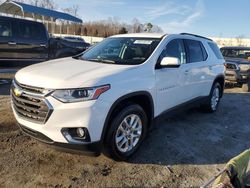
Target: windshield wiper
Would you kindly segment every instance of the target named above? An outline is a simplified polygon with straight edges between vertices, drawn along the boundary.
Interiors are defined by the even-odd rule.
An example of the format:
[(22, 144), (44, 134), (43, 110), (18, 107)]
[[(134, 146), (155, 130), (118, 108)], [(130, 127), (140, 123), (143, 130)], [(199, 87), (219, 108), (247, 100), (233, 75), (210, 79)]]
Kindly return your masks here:
[(116, 62), (112, 60), (104, 59), (92, 58), (94, 59), (89, 59), (86, 61), (91, 61), (98, 62), (111, 64), (115, 64)]

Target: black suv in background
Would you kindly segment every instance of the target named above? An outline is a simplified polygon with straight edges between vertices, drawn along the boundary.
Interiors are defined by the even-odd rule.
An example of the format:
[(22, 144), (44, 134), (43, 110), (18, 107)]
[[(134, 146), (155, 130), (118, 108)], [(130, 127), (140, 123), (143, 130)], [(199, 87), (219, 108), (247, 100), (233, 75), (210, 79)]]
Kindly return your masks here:
[(226, 69), (226, 74), (225, 72), (226, 78), (226, 82), (236, 83), (241, 85), (243, 90), (243, 91), (247, 92), (250, 91), (249, 87), (250, 85), (250, 47), (225, 47), (221, 48), (222, 55), (223, 55), (226, 61), (225, 65)]
[(59, 58), (76, 55), (82, 52), (88, 48), (90, 44), (83, 41), (70, 41), (65, 39), (59, 38), (54, 38), (50, 37), (44, 25), (41, 23), (33, 21), (15, 18), (9, 17), (0, 16), (0, 61), (37, 61), (39, 62), (51, 59)]

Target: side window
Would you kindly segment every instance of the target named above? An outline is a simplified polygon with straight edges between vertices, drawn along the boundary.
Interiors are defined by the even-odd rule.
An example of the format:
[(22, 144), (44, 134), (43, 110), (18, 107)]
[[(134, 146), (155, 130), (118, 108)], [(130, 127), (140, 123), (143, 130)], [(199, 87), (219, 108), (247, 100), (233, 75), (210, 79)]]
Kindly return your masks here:
[(218, 47), (215, 43), (210, 42), (208, 43), (210, 47), (214, 53), (217, 58), (220, 59), (224, 59), (224, 58), (221, 53), (219, 48)]
[(9, 22), (2, 20), (0, 20), (0, 37), (11, 37), (12, 36), (11, 25)]
[(33, 24), (28, 22), (24, 22), (19, 24), (20, 26), (20, 37), (27, 39), (31, 39), (36, 40), (43, 39), (44, 35), (43, 33), (43, 29), (41, 28), (40, 24)]
[(206, 61), (208, 57), (207, 51), (206, 50), (202, 43), (200, 43), (202, 49), (203, 55), (203, 60)]
[(206, 60), (208, 56), (206, 51), (202, 43), (198, 41), (194, 40), (188, 40), (186, 39), (185, 41), (187, 49), (188, 57), (188, 61), (189, 63), (205, 61)]
[(175, 39), (171, 41), (170, 41), (162, 52), (158, 60), (159, 63), (164, 57), (174, 57), (179, 59), (181, 63), (181, 64), (185, 64), (186, 62), (186, 54), (184, 45), (183, 40), (179, 39)]

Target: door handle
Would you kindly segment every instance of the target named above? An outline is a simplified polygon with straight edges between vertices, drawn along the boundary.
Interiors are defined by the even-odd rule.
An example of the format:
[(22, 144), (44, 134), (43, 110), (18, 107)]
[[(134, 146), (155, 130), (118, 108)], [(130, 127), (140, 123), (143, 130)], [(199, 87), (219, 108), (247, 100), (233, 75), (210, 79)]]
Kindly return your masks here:
[(46, 44), (40, 44), (40, 47), (46, 47)]
[(8, 45), (17, 45), (17, 43), (15, 42), (8, 42)]
[(184, 74), (188, 74), (189, 72), (189, 70), (185, 70), (184, 73)]

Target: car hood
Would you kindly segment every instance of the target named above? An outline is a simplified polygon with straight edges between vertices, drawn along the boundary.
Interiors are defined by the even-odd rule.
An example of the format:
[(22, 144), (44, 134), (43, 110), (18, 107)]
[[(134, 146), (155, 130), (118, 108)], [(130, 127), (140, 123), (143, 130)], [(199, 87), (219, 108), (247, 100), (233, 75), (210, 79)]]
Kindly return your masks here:
[(78, 60), (71, 57), (70, 58), (66, 58), (49, 61), (29, 66), (18, 71), (15, 78), (19, 83), (31, 86), (52, 89), (61, 89), (85, 87), (90, 87), (95, 86), (92, 84), (99, 84), (97, 85), (106, 84), (104, 79), (111, 75), (114, 75), (120, 72), (124, 72), (134, 68), (130, 65), (121, 65), (105, 64), (101, 63)]
[(248, 59), (238, 58), (225, 58), (225, 61), (229, 63), (245, 64), (249, 64), (250, 62), (250, 61), (246, 60)]

